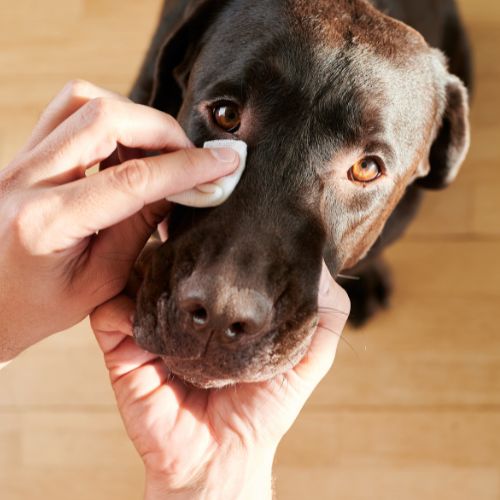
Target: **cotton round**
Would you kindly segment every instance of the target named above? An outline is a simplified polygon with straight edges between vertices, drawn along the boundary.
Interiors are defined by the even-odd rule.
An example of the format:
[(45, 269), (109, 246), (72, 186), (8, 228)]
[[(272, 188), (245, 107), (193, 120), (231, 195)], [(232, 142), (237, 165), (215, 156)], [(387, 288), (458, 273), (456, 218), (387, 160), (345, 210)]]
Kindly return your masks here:
[(204, 147), (213, 149), (220, 148), (230, 148), (237, 152), (240, 158), (240, 164), (235, 172), (212, 183), (204, 184), (190, 190), (167, 197), (168, 201), (183, 205), (197, 208), (212, 207), (218, 206), (225, 202), (233, 192), (241, 178), (246, 165), (247, 151), (247, 146), (245, 142), (234, 140), (217, 140), (205, 142)]

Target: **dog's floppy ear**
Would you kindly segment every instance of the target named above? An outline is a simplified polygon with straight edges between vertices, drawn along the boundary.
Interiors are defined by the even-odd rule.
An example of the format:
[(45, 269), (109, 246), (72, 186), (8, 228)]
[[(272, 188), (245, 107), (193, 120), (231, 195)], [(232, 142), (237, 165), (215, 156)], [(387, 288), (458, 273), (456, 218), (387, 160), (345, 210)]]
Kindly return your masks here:
[(189, 77), (192, 65), (201, 48), (204, 33), (226, 1), (222, 0), (190, 0), (184, 2), (184, 8), (174, 25), (170, 29), (158, 53), (156, 63), (149, 105), (177, 117), (177, 115), (182, 103), (183, 96)]
[(442, 189), (448, 186), (456, 177), (468, 151), (470, 143), (468, 92), (460, 79), (448, 73), (445, 88), (445, 106), (441, 124), (434, 142), (431, 148), (429, 158), (429, 171), (427, 175), (417, 181), (418, 185), (424, 188), (434, 190)]

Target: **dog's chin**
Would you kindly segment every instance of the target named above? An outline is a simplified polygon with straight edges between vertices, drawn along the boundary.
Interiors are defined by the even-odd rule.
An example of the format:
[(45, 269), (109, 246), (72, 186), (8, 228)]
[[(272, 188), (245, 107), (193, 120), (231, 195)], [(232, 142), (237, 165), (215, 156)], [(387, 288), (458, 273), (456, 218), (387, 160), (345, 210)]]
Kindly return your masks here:
[(161, 356), (169, 371), (176, 377), (186, 383), (200, 389), (220, 389), (242, 382), (236, 377), (210, 375), (204, 367), (202, 360), (187, 360), (179, 359), (173, 356)]
[[(302, 329), (303, 340), (299, 343), (289, 352), (285, 354), (269, 353), (253, 363), (243, 366), (235, 366), (234, 369), (222, 371), (211, 364), (209, 359), (201, 358), (183, 358), (172, 355), (165, 355), (161, 356), (168, 370), (179, 379), (197, 388), (204, 389), (219, 389), (237, 384), (253, 384), (267, 382), (291, 370), (302, 361), (310, 346), (314, 332), (315, 321)], [(265, 357), (268, 362), (262, 362)]]

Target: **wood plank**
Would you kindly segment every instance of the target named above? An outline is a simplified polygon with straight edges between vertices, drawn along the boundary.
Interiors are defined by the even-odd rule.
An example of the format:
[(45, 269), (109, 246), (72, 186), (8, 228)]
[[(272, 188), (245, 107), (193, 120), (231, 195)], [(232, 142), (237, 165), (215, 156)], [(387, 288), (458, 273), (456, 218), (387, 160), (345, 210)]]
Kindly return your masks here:
[(395, 465), (385, 466), (349, 466), (331, 467), (277, 466), (276, 471), (276, 486), (277, 498), (289, 500), (302, 500), (306, 498), (313, 498), (317, 500), (384, 500), (393, 499), (416, 500), (441, 500), (445, 499), (462, 500), (498, 500), (500, 491), (498, 471), (494, 468), (447, 466), (437, 464), (424, 466), (420, 465), (408, 466)]
[(0, 484), (1, 498), (7, 500), (16, 499), (59, 498), (107, 500), (114, 498), (124, 499), (139, 499), (143, 486), (143, 469), (142, 464), (126, 435), (118, 413), (114, 410), (97, 412), (60, 411), (52, 412), (27, 410), (0, 414)]
[(468, 411), (459, 410), (453, 411), (397, 409), (335, 410), (327, 412), (306, 407), (291, 431), (284, 439), (278, 454), (280, 465), (328, 466), (361, 465), (369, 466), (410, 465), (421, 463), (462, 466), (482, 466), (495, 467), (500, 471), (500, 435), (496, 430), (500, 423), (500, 410), (485, 411), (480, 409)]
[(500, 405), (500, 340), (497, 335), (498, 321), (492, 312), (498, 303), (498, 299), (484, 300), (477, 312), (479, 319), (471, 315), (468, 299), (447, 300), (446, 307), (442, 308), (433, 307), (433, 298), (425, 300), (396, 300), (393, 310), (377, 318), (369, 327), (362, 331), (348, 331), (345, 335), (346, 342), (341, 342), (335, 365), (313, 396), (312, 403), (317, 407), (368, 406), (380, 408), (386, 407), (419, 407), (438, 406), (445, 407), (489, 406)]
[(25, 406), (34, 407), (91, 408), (114, 407), (114, 398), (108, 380), (108, 375), (99, 349), (87, 323), (86, 322), (65, 333), (54, 336), (42, 343), (31, 348), (3, 370), (0, 379), (0, 408), (12, 408)]
[(469, 240), (462, 241), (451, 239), (447, 241), (440, 240), (402, 241), (391, 247), (387, 253), (388, 261), (393, 265), (396, 290), (400, 296), (419, 296), (432, 294), (436, 301), (442, 301), (446, 297), (456, 297), (463, 296), (480, 298), (500, 296), (500, 266), (497, 259), (500, 254), (500, 241), (480, 240), (475, 241)]

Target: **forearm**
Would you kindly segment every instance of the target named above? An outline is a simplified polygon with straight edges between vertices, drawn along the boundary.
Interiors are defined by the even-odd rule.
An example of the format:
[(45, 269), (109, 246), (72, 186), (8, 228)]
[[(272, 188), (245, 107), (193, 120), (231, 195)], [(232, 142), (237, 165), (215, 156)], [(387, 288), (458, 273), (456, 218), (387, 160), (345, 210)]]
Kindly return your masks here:
[(206, 472), (202, 473), (199, 478), (195, 479), (188, 485), (173, 485), (172, 480), (160, 474), (154, 474), (146, 472), (146, 482), (144, 500), (209, 500), (216, 499), (253, 500), (257, 498), (264, 500), (269, 500), (273, 499), (272, 482), (272, 466), (275, 452), (270, 450), (265, 452), (257, 453), (252, 456), (247, 455), (239, 458), (228, 455), (222, 460), (214, 461)]

